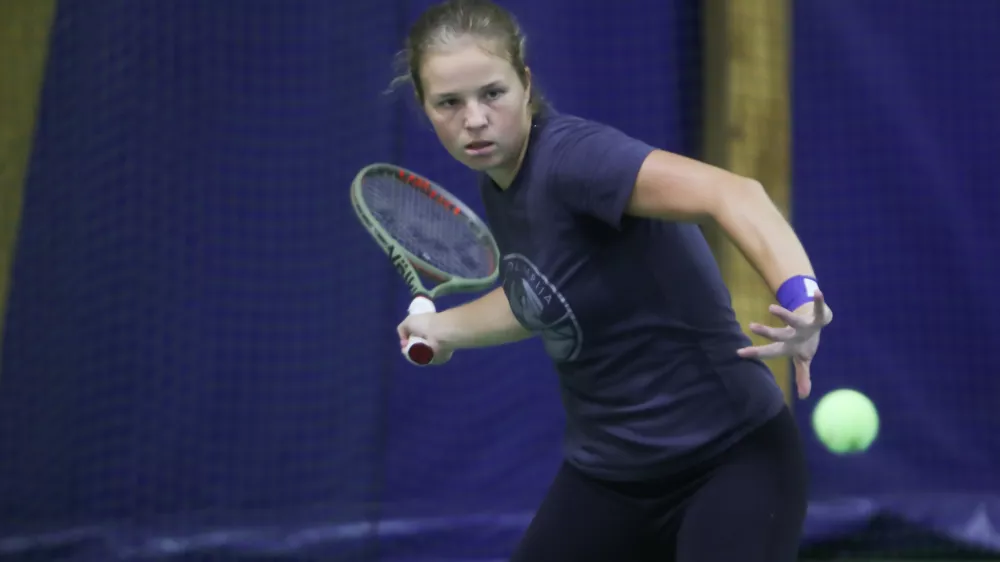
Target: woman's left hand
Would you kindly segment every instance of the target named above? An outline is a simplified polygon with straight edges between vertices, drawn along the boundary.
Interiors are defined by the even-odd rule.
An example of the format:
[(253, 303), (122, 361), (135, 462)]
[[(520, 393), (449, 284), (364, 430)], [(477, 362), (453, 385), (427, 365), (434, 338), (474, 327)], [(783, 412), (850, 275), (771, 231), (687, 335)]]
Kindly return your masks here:
[(821, 330), (832, 321), (833, 313), (825, 303), (822, 293), (817, 290), (814, 295), (814, 300), (801, 306), (793, 312), (778, 305), (770, 305), (769, 311), (788, 324), (784, 327), (778, 328), (752, 323), (748, 326), (752, 332), (768, 339), (775, 343), (743, 348), (737, 351), (740, 357), (766, 359), (778, 357), (792, 357), (795, 369), (795, 379), (799, 398), (807, 398), (811, 390), (810, 364), (818, 349)]

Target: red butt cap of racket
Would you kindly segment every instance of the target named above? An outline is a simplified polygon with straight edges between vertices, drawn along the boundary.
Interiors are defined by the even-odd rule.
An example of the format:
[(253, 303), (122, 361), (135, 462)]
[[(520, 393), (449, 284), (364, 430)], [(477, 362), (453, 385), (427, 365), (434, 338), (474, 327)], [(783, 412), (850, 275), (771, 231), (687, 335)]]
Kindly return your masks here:
[[(404, 355), (408, 361), (415, 365), (422, 366), (430, 364), (434, 358), (434, 351), (427, 341), (422, 338), (415, 336), (411, 336), (408, 340), (407, 344), (403, 350)], [(436, 312), (436, 308), (431, 300), (426, 297), (418, 296), (413, 300), (409, 306), (408, 311), (410, 315)]]

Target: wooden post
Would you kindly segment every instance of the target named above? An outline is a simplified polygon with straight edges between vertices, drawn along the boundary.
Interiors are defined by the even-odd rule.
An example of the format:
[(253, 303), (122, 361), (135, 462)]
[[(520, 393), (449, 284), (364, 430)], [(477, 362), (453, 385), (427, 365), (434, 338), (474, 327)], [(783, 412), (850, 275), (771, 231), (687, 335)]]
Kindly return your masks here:
[(55, 0), (15, 0), (0, 2), (0, 347), (2, 347), (6, 306), (10, 288), (11, 272), (21, 214), (23, 187), (33, 139), (40, 90), (48, 48), (50, 26), (55, 8)]
[[(790, 94), (789, 90), (790, 36), (790, 0), (702, 0), (704, 11), (705, 110), (703, 155), (706, 161), (761, 182), (781, 211), (788, 217), (790, 212)], [(776, 320), (766, 309), (774, 300), (773, 293), (738, 250), (714, 225), (705, 229), (732, 294), (734, 308), (743, 327), (751, 321), (774, 324)], [(790, 361), (775, 360), (768, 363), (786, 394), (786, 400), (791, 404), (792, 388)], [(765, 343), (754, 335), (754, 343)]]

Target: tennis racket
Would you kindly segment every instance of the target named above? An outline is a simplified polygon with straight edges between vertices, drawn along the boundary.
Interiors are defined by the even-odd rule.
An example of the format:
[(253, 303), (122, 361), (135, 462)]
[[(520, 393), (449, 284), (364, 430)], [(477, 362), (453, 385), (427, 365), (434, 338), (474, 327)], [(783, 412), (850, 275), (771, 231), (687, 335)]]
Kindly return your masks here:
[[(443, 295), (460, 292), (477, 292), (490, 288), (498, 276), (499, 252), (496, 242), (485, 223), (456, 197), (435, 183), (409, 170), (391, 164), (377, 163), (365, 167), (356, 175), (351, 187), (352, 206), (361, 223), (387, 255), (414, 297), (408, 308), (408, 314), (435, 312), (434, 300)], [(412, 335), (403, 350), (404, 356), (414, 365), (427, 365), (434, 359), (434, 352), (424, 339)], [(435, 286), (428, 288), (421, 275)]]

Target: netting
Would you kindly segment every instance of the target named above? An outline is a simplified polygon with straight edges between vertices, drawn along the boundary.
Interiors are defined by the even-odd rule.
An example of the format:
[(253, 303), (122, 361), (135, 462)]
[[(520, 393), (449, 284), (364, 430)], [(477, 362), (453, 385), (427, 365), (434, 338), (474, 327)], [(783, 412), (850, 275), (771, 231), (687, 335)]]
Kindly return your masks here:
[[(353, 561), (371, 556), (385, 482), (387, 359), (399, 357), (387, 319), (396, 314), (388, 273), (348, 207), (347, 175), (367, 159), (386, 157), (388, 119), (372, 95), (389, 70), (360, 76), (351, 58), (368, 50), (365, 27), (330, 28), (329, 19), (360, 18), (372, 26), (394, 26), (393, 16), (361, 3), (348, 12), (274, 2), (66, 2), (59, 3), (53, 24), (9, 301), (0, 404), (0, 512), (4, 527), (0, 555), (53, 560), (72, 550), (70, 559), (125, 560), (231, 552), (234, 556), (321, 552), (329, 558)], [(342, 123), (352, 111), (365, 117)], [(389, 59), (391, 45), (377, 55)]]
[[(429, 2), (266, 0), (144, 2), (64, 0), (48, 26), (43, 1), (0, 4), (0, 51), (19, 55), (0, 58), (0, 265), (10, 266), (0, 366), (0, 560), (183, 560), (494, 561), (508, 556), (559, 464), (562, 422), (556, 379), (539, 341), (458, 354), (447, 367), (418, 371), (400, 356), (394, 330), (409, 301), (404, 285), (349, 208), (349, 182), (366, 163), (389, 161), (431, 177), (482, 214), (472, 175), (446, 154), (405, 92), (384, 95), (406, 27)], [(1000, 74), (992, 71), (1000, 2), (801, 2), (785, 14), (778, 2), (741, 3), (726, 16), (691, 0), (646, 0), (616, 3), (510, 0), (527, 33), (534, 82), (559, 110), (606, 122), (662, 148), (708, 158), (760, 178), (793, 218), (837, 315), (814, 367), (814, 397), (796, 403), (814, 480), (803, 555), (941, 555), (974, 550), (1000, 552), (1000, 416), (989, 410), (1000, 395), (1000, 364), (990, 352), (1000, 338), (989, 282), (999, 277), (1000, 233), (989, 221), (1000, 209), (990, 171), (1000, 119)], [(837, 457), (821, 448), (807, 423), (817, 398), (844, 385), (872, 396), (883, 419), (879, 438), (865, 454)], [(718, 254), (743, 322), (767, 319), (769, 294), (738, 252), (719, 243)], [(14, 172), (31, 148), (25, 178)]]
[[(878, 440), (866, 454), (841, 459), (824, 452), (809, 433), (814, 521), (824, 517), (830, 522), (821, 536), (830, 550), (861, 551), (876, 549), (899, 555), (945, 556), (956, 550), (984, 551), (996, 558), (1000, 545), (997, 523), (1000, 518), (1000, 417), (991, 409), (1000, 393), (1000, 362), (985, 350), (1000, 342), (1000, 334), (992, 321), (1000, 307), (982, 298), (998, 271), (997, 253), (1000, 248), (1000, 230), (990, 221), (1000, 207), (1000, 199), (991, 188), (990, 154), (998, 148), (992, 131), (1000, 122), (1000, 109), (991, 101), (1000, 91), (1000, 75), (990, 70), (997, 43), (990, 24), (1000, 18), (1000, 3), (980, 1), (959, 2), (797, 3), (794, 24), (793, 109), (794, 213), (796, 225), (827, 285), (833, 285), (838, 328), (825, 337), (816, 375), (820, 392), (847, 385), (870, 395), (880, 409), (882, 429)], [(804, 425), (815, 399), (798, 408)]]

